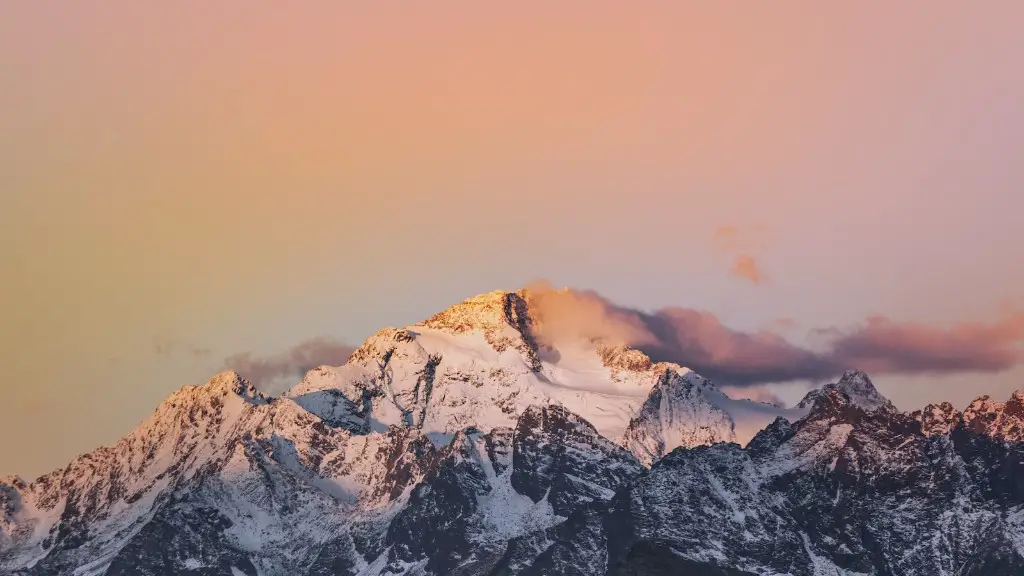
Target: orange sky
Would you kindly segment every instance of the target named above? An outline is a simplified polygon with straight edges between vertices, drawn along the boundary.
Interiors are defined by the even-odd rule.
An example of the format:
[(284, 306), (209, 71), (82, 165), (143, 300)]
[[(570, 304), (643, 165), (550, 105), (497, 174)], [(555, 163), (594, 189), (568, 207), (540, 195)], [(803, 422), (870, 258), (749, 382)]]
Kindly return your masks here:
[[(72, 4), (40, 0), (0, 5), (0, 231), (2, 390), (0, 437), (32, 438), (0, 444), (0, 471), (32, 475), (124, 433), (178, 385), (206, 379), (235, 351), (273, 354), (311, 336), (326, 335), (356, 342), (383, 325), (412, 323), (466, 296), (539, 278), (597, 290), (619, 303), (642, 308), (678, 305), (711, 310), (732, 327), (750, 329), (790, 317), (803, 327), (849, 325), (874, 314), (935, 324), (997, 318), (1003, 304), (1024, 305), (1024, 250), (1019, 238), (1024, 202), (1024, 102), (1022, 6), (1016, 2), (690, 4), (662, 2), (633, 6), (612, 2), (358, 6), (316, 1), (299, 9), (269, 2)], [(944, 397), (960, 403), (982, 391), (1004, 396), (1022, 383), (1019, 372), (931, 380), (879, 379), (879, 384), (904, 409)], [(723, 226), (735, 227), (737, 247), (724, 251), (714, 235)], [(748, 282), (752, 262), (765, 282)], [(743, 254), (745, 274), (730, 274)]]

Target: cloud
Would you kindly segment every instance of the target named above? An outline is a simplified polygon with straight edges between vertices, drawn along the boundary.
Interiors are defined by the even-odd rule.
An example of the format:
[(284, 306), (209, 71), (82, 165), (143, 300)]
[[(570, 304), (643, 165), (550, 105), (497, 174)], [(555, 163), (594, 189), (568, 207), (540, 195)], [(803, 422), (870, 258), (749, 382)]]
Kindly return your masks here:
[(212, 350), (208, 348), (191, 345), (175, 339), (167, 338), (155, 338), (152, 343), (154, 352), (158, 355), (168, 357), (173, 356), (181, 352), (185, 353), (199, 359), (205, 358), (211, 354)]
[(740, 245), (739, 238), (739, 233), (736, 227), (727, 225), (723, 225), (718, 227), (713, 233), (712, 237), (712, 241), (717, 250), (730, 252), (738, 249)]
[(651, 313), (616, 305), (594, 292), (562, 289), (534, 292), (534, 308), (539, 318), (538, 329), (540, 339), (556, 347), (563, 338), (572, 335), (602, 339), (612, 344), (625, 344), (646, 352), (654, 361), (670, 361), (689, 367), (722, 385), (745, 386), (796, 381), (822, 381), (838, 376), (846, 369), (862, 369), (873, 373), (915, 375), (1005, 371), (1022, 361), (1021, 345), (1024, 340), (1024, 313), (1011, 313), (995, 323), (969, 322), (946, 328), (916, 323), (900, 323), (884, 317), (872, 317), (852, 328), (829, 327), (811, 330), (821, 341), (815, 349), (799, 346), (770, 330), (743, 332), (726, 327), (713, 313), (686, 308), (667, 308)]
[(767, 281), (767, 276), (751, 253), (752, 249), (763, 244), (758, 238), (764, 235), (764, 231), (758, 227), (747, 227), (742, 230), (734, 226), (728, 225), (718, 226), (712, 235), (712, 244), (717, 251), (730, 254), (734, 256), (729, 272), (730, 276), (746, 280), (755, 285), (764, 285)]
[(303, 342), (284, 352), (275, 355), (259, 357), (247, 352), (233, 355), (225, 359), (225, 367), (237, 372), (266, 393), (279, 394), (295, 383), (308, 371), (318, 366), (325, 365), (344, 365), (355, 348), (331, 338), (317, 337)]
[(176, 350), (178, 345), (176, 341), (165, 338), (155, 338), (153, 342), (153, 347), (155, 354), (163, 356), (171, 356)]
[(840, 335), (832, 343), (831, 355), (869, 371), (908, 374), (972, 371), (983, 372), (996, 372), (1010, 369), (1022, 360), (1021, 343), (1024, 339), (1024, 313), (1015, 312), (994, 323), (968, 322), (958, 324), (944, 330), (919, 323), (900, 323), (881, 316), (869, 317), (863, 326)]
[(765, 245), (770, 236), (768, 227), (762, 224), (748, 223), (741, 227), (730, 225), (721, 225), (714, 230), (711, 238), (714, 248), (719, 251), (732, 253), (750, 250), (755, 247)]
[(754, 258), (748, 254), (740, 254), (735, 259), (732, 268), (729, 270), (731, 275), (748, 281), (755, 285), (761, 285), (767, 282), (767, 276), (762, 272)]
[(671, 361), (690, 367), (705, 376), (724, 384), (741, 385), (770, 382), (782, 382), (801, 379), (810, 371), (815, 377), (827, 377), (832, 372), (825, 361), (814, 353), (791, 344), (780, 335), (766, 331), (744, 333), (727, 328), (712, 313), (684, 308), (670, 308), (650, 313), (616, 305), (592, 291), (566, 290), (533, 292), (532, 308), (538, 317), (538, 336), (544, 342), (557, 347), (567, 336), (599, 339), (613, 345), (627, 345), (643, 351), (655, 361)]
[(769, 386), (763, 385), (740, 386), (739, 387), (729, 386), (722, 386), (720, 390), (733, 399), (749, 399), (758, 402), (773, 404), (780, 407), (786, 407), (786, 403), (777, 395), (775, 390)]
[(791, 317), (781, 317), (774, 320), (772, 324), (780, 329), (786, 330), (790, 329), (794, 329), (799, 326), (799, 322), (795, 319)]
[(639, 313), (651, 332), (657, 336), (656, 345), (642, 344), (637, 347), (657, 361), (673, 361), (689, 367), (719, 383), (742, 386), (754, 384), (783, 382), (807, 379), (824, 379), (843, 370), (815, 352), (795, 345), (776, 333), (765, 330), (746, 332), (734, 330), (722, 324), (718, 318), (710, 312), (681, 308), (669, 308), (651, 314)]
[(527, 287), (533, 297), (531, 311), (540, 318), (541, 337), (551, 344), (567, 338), (575, 339), (579, 337), (598, 339), (615, 344), (627, 344), (635, 346), (641, 344), (655, 344), (657, 340), (634, 310), (617, 306), (593, 292), (566, 289), (556, 290), (544, 281), (538, 281)]

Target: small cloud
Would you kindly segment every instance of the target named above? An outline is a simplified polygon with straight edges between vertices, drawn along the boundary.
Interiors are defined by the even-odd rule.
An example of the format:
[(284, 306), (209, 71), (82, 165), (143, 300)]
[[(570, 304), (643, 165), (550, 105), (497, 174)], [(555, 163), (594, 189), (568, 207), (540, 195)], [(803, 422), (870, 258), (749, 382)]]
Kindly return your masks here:
[(767, 276), (751, 253), (763, 243), (755, 238), (763, 236), (764, 232), (760, 227), (746, 227), (742, 230), (732, 225), (725, 225), (717, 227), (712, 236), (712, 244), (718, 252), (732, 254), (734, 258), (729, 271), (729, 275), (738, 278), (743, 279), (755, 285), (764, 285), (767, 281)]
[(799, 322), (795, 319), (791, 317), (782, 317), (774, 320), (772, 323), (774, 326), (780, 329), (791, 329), (799, 327)]
[(213, 351), (209, 348), (194, 345), (176, 339), (161, 337), (153, 340), (153, 347), (154, 353), (160, 356), (169, 357), (181, 354), (200, 360), (207, 358)]
[(718, 227), (714, 232), (712, 236), (712, 241), (717, 250), (724, 251), (733, 251), (739, 248), (739, 235), (736, 227), (728, 225), (724, 225)]
[(178, 347), (177, 341), (165, 338), (155, 338), (153, 341), (153, 348), (156, 355), (167, 356), (174, 354)]
[(767, 277), (761, 269), (754, 258), (748, 254), (742, 254), (737, 256), (730, 271), (731, 275), (748, 281), (755, 285), (762, 285), (767, 282)]
[(768, 239), (769, 233), (768, 227), (762, 224), (748, 224), (741, 227), (730, 225), (723, 225), (716, 228), (712, 234), (712, 243), (717, 250), (725, 252), (733, 252), (749, 250), (756, 246), (764, 245)]
[(346, 363), (354, 348), (346, 344), (330, 338), (318, 337), (303, 342), (284, 352), (275, 355), (259, 357), (247, 352), (233, 355), (225, 359), (225, 367), (237, 372), (263, 391), (273, 394), (281, 393), (294, 384), (308, 371), (322, 365), (340, 366)]
[(730, 386), (724, 386), (720, 388), (726, 395), (734, 399), (748, 399), (757, 402), (761, 402), (775, 405), (781, 408), (785, 408), (786, 404), (769, 385), (753, 385), (740, 387)]

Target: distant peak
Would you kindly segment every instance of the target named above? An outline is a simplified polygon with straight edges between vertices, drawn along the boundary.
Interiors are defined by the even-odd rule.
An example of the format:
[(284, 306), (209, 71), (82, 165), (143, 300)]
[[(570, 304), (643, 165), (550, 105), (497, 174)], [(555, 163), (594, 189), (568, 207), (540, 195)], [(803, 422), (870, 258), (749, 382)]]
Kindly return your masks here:
[(855, 379), (870, 379), (866, 372), (862, 370), (856, 369), (849, 369), (844, 371), (840, 379), (840, 381)]
[(895, 411), (894, 405), (878, 391), (867, 374), (860, 370), (847, 370), (842, 376), (836, 386), (849, 397), (851, 403), (869, 411), (880, 409), (888, 411)]
[(379, 330), (372, 335), (358, 348), (350, 355), (349, 362), (364, 362), (372, 358), (379, 358), (388, 355), (397, 345), (414, 341), (417, 335), (415, 331), (391, 327)]
[(603, 365), (613, 370), (619, 370), (635, 372), (639, 372), (650, 370), (654, 365), (651, 359), (645, 354), (639, 350), (622, 345), (617, 346), (599, 345), (597, 351), (602, 360)]
[(951, 403), (947, 402), (942, 402), (938, 404), (929, 404), (922, 410), (913, 412), (911, 416), (921, 424), (922, 432), (930, 436), (948, 434), (959, 422), (961, 415)]
[(264, 404), (268, 402), (269, 398), (253, 386), (250, 382), (234, 371), (230, 370), (219, 373), (215, 376), (202, 387), (204, 391), (212, 393), (229, 393), (234, 394), (253, 404)]
[(970, 403), (965, 411), (968, 412), (993, 412), (1000, 408), (1001, 408), (1001, 403), (991, 400), (993, 399), (988, 395), (983, 395), (976, 398)]
[(819, 390), (811, 391), (796, 407), (802, 408), (812, 405), (818, 405), (823, 402), (844, 404), (857, 407), (867, 412), (872, 412), (878, 410), (889, 412), (897, 412), (895, 406), (876, 389), (870, 378), (863, 370), (847, 370), (836, 383), (826, 385)]
[(873, 391), (877, 392), (870, 378), (867, 373), (861, 370), (846, 370), (842, 375), (838, 382), (839, 386), (851, 387), (868, 388)]

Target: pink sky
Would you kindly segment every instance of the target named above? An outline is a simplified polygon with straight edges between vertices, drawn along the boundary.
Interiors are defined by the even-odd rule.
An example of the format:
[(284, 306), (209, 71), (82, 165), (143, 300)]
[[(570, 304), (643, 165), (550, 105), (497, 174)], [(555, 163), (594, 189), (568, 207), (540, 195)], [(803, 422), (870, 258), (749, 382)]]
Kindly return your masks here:
[[(271, 2), (65, 3), (40, 0), (0, 5), (0, 271), (0, 360), (4, 366), (0, 437), (31, 439), (0, 443), (0, 473), (36, 474), (125, 433), (173, 389), (211, 376), (231, 354), (274, 355), (321, 335), (355, 343), (382, 326), (413, 323), (467, 296), (540, 278), (597, 291), (623, 307), (705, 309), (736, 331), (771, 326), (799, 345), (814, 345), (812, 329), (860, 325), (873, 315), (934, 328), (999, 322), (1024, 305), (1024, 111), (1024, 37), (1018, 32), (1024, 9), (1020, 2), (676, 3), (566, 2), (500, 6), (453, 2), (429, 5), (309, 3), (301, 9)], [(1004, 397), (1024, 383), (1017, 368), (996, 373), (919, 377), (879, 376), (875, 382), (903, 409), (946, 398), (961, 405), (982, 392)], [(715, 233), (731, 227), (728, 243)]]

